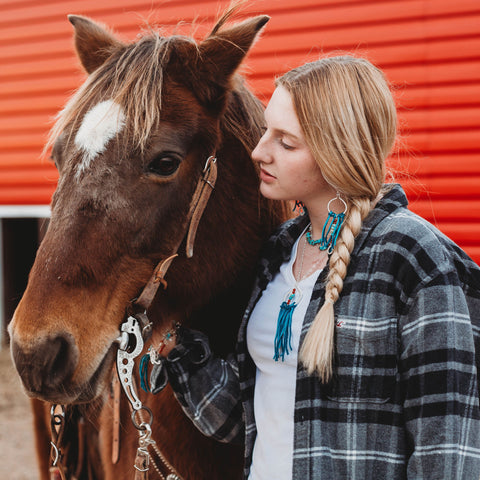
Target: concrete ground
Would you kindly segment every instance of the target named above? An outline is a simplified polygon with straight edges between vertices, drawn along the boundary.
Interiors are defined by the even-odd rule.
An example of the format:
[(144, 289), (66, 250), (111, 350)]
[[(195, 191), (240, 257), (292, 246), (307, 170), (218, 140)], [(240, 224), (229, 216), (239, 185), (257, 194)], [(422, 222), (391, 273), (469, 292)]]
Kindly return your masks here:
[(4, 347), (0, 351), (0, 479), (11, 480), (37, 480), (38, 476), (34, 446), (32, 420), (29, 398), (23, 393), (20, 380), (12, 364), (8, 348)]

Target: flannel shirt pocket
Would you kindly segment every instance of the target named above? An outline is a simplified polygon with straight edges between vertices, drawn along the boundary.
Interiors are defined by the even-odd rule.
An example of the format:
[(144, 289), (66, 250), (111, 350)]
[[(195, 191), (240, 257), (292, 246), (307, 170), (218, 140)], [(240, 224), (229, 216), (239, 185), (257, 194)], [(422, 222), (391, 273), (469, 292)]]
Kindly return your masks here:
[(327, 396), (329, 400), (344, 403), (372, 403), (379, 404), (388, 402), (394, 394), (395, 386), (398, 377), (397, 358), (397, 324), (396, 319), (362, 322), (349, 319), (338, 319), (336, 333), (336, 353), (334, 369), (334, 377), (327, 387)]

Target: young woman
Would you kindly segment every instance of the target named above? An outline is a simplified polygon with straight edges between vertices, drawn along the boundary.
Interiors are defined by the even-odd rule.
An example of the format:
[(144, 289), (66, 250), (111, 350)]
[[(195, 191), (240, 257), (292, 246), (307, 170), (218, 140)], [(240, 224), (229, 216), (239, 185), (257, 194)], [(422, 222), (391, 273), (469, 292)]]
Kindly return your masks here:
[(475, 355), (480, 353), (480, 269), (452, 242), (424, 220), (409, 211), (405, 194), (399, 185), (385, 185), (385, 161), (396, 139), (396, 109), (384, 75), (366, 60), (347, 56), (327, 58), (298, 67), (281, 77), (265, 113), (265, 133), (251, 156), (260, 165), (261, 193), (270, 199), (302, 201), (306, 213), (282, 225), (265, 246), (252, 296), (239, 332), (237, 351), (226, 360), (213, 357), (203, 334), (185, 329), (162, 352), (169, 379), (184, 410), (202, 432), (223, 442), (245, 441), (245, 477), (251, 480), (366, 479), (480, 479), (480, 410)]

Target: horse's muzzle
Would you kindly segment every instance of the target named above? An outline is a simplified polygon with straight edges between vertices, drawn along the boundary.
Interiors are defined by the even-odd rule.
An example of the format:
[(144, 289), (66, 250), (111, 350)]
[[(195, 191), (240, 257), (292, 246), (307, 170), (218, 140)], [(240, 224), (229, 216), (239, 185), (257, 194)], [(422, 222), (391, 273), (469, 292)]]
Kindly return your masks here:
[(71, 335), (65, 333), (49, 339), (39, 341), (34, 347), (24, 351), (13, 339), (11, 347), (13, 359), (18, 372), (29, 395), (46, 399), (53, 400), (60, 395), (64, 395), (69, 386), (79, 358), (78, 349)]

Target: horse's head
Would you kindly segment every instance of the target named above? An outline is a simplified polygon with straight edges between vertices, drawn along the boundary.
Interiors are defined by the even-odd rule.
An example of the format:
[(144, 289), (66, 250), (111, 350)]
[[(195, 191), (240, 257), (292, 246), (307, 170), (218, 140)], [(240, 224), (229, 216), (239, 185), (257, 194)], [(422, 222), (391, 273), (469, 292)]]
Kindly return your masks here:
[[(110, 375), (117, 336), (126, 306), (148, 280), (156, 263), (170, 254), (184, 237), (190, 204), (207, 158), (217, 151), (220, 165), (219, 190), (214, 192), (216, 206), (208, 209), (205, 229), (199, 234), (212, 248), (199, 247), (215, 266), (207, 282), (201, 275), (202, 267), (184, 258), (178, 261), (169, 279), (170, 302), (195, 304), (199, 298), (188, 298), (187, 284), (195, 286), (200, 296), (213, 295), (216, 283), (224, 281), (217, 273), (230, 270), (233, 275), (247, 253), (227, 224), (229, 214), (236, 215), (232, 202), (248, 202), (257, 209), (251, 189), (243, 194), (247, 180), (242, 186), (236, 178), (222, 179), (221, 151), (227, 152), (228, 141), (236, 154), (245, 156), (245, 143), (253, 134), (246, 112), (232, 112), (227, 123), (238, 125), (224, 131), (226, 112), (246, 91), (236, 85), (235, 71), (269, 17), (259, 16), (227, 28), (217, 25), (209, 36), (199, 44), (184, 36), (162, 37), (156, 34), (145, 35), (135, 43), (125, 44), (101, 26), (83, 17), (69, 17), (75, 29), (76, 51), (89, 77), (59, 115), (52, 137), (52, 155), (59, 171), (58, 187), (53, 197), (51, 221), (31, 272), (27, 288), (10, 325), (12, 352), (17, 369), (29, 394), (52, 402), (67, 403), (88, 401), (98, 395)], [(215, 258), (215, 248), (228, 241), (237, 248), (234, 258)], [(235, 129), (243, 130), (244, 140), (235, 139)], [(215, 223), (223, 222), (214, 233), (208, 229)]]

